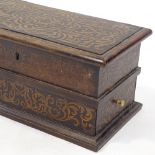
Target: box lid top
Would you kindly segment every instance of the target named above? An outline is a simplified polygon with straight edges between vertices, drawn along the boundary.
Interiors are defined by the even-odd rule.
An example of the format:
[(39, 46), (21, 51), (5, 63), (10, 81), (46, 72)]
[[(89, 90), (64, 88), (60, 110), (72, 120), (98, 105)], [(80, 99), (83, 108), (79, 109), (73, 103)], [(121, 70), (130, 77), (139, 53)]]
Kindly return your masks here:
[[(19, 40), (26, 41), (32, 44), (38, 44), (39, 46), (50, 47), (57, 51), (81, 57), (95, 61), (104, 63), (103, 55), (105, 55), (108, 51), (121, 44), (128, 39), (128, 38), (133, 38), (125, 44), (129, 44), (133, 41), (135, 42), (143, 38), (151, 32), (150, 30), (135, 26), (127, 24), (111, 21), (70, 12), (42, 6), (21, 1), (15, 0), (4, 0), (0, 2), (0, 36), (5, 36), (15, 38)], [(122, 49), (126, 47), (123, 45)]]

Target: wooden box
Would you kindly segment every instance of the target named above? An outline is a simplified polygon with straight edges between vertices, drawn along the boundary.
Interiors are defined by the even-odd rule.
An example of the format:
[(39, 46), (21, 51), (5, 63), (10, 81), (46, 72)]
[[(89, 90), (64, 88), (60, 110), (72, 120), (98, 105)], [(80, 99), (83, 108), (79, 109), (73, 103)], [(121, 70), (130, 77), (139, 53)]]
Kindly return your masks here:
[(28, 125), (39, 129), (56, 136), (67, 140), (92, 150), (96, 151), (102, 147), (135, 113), (139, 111), (142, 105), (134, 101), (137, 76), (140, 72), (138, 65), (139, 54), (141, 41), (146, 37), (151, 34), (151, 30), (144, 28), (131, 25), (83, 15), (42, 6), (16, 0), (5, 0), (0, 2), (0, 114)]

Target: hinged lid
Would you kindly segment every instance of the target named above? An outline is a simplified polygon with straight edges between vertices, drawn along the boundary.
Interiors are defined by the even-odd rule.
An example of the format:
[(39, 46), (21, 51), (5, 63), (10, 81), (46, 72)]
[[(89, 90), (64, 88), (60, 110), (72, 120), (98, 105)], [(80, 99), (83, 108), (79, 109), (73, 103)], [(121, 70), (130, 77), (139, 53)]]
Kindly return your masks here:
[[(60, 10), (52, 8), (45, 7), (38, 5), (16, 0), (4, 0), (0, 2), (0, 37), (6, 37), (22, 41), (49, 49), (53, 49), (57, 52), (68, 54), (97, 62), (104, 63), (115, 53), (119, 52), (125, 48), (138, 41), (145, 37), (147, 35), (151, 33), (150, 29), (146, 29), (139, 27), (107, 20), (88, 16), (82, 15), (75, 13)], [(111, 51), (110, 56), (106, 55), (107, 51)], [(112, 49), (115, 47), (119, 47), (114, 49), (114, 52)]]

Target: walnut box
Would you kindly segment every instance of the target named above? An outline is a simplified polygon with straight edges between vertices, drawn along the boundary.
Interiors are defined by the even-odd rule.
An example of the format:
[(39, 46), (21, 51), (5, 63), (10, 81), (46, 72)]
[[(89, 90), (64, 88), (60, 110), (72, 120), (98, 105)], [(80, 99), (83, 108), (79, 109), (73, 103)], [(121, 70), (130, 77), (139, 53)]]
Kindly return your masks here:
[(139, 56), (141, 41), (151, 34), (151, 30), (136, 26), (83, 15), (66, 11), (46, 7), (17, 0), (4, 0), (0, 2), (0, 114), (20, 122), (67, 140), (84, 147), (95, 151), (99, 150), (131, 117), (139, 111), (142, 105), (134, 101), (137, 76), (140, 72), (138, 65)]

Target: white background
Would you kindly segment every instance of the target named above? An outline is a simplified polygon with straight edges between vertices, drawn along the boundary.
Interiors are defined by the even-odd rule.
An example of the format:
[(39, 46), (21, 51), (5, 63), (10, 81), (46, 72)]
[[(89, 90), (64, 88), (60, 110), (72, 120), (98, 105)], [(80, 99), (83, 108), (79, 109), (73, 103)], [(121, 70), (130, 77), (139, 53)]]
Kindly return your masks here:
[[(136, 100), (144, 104), (143, 109), (122, 129), (110, 140), (106, 146), (101, 149), (98, 153), (100, 155), (135, 155), (147, 155), (155, 155), (155, 68), (155, 36), (153, 35), (142, 43), (141, 50), (140, 61), (138, 65), (142, 67), (142, 71), (138, 79), (136, 94)], [(83, 155), (85, 154), (94, 155), (95, 153), (73, 144), (39, 131), (16, 122), (0, 116), (0, 155), (68, 155)], [(27, 1), (44, 5), (62, 9), (80, 13), (94, 16), (112, 20), (150, 28), (155, 31), (155, 0), (27, 0)]]

